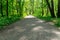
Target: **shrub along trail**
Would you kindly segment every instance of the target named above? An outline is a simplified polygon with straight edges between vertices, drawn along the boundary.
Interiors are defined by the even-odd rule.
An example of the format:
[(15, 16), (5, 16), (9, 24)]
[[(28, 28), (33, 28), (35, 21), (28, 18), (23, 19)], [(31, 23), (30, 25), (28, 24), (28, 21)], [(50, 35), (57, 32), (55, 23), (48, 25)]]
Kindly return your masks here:
[(1, 32), (0, 33), (0, 40), (60, 40), (60, 30), (59, 30), (53, 25), (51, 24), (53, 23), (46, 22), (42, 20), (38, 19), (33, 16), (30, 15), (21, 20), (8, 26), (9, 27), (11, 28), (5, 30)]

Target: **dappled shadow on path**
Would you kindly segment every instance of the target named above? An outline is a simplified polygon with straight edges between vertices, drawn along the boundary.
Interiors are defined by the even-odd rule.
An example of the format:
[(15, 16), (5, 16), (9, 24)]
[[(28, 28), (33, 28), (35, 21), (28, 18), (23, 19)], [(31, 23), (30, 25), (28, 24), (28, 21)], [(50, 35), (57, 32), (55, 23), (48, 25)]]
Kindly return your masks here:
[(11, 28), (4, 31), (0, 33), (0, 40), (60, 40), (60, 31), (55, 27), (53, 26), (55, 25), (52, 25), (42, 20), (36, 18), (32, 16), (31, 17), (30, 16), (26, 17), (26, 18), (15, 23), (10, 25), (10, 26), (7, 27), (11, 27)]

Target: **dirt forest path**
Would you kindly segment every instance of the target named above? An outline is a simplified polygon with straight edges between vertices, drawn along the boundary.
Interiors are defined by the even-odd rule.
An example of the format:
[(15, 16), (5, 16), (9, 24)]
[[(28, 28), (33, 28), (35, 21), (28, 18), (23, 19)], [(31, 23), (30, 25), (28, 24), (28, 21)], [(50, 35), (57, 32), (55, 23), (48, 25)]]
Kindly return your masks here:
[(27, 16), (23, 19), (19, 21), (17, 21), (17, 22), (12, 24), (9, 26), (7, 27), (12, 27), (8, 29), (3, 31), (4, 32), (0, 32), (0, 40), (60, 40), (60, 30), (58, 30), (55, 26), (48, 22), (46, 22), (37, 18), (34, 17), (34, 16), (28, 15), (30, 16)]

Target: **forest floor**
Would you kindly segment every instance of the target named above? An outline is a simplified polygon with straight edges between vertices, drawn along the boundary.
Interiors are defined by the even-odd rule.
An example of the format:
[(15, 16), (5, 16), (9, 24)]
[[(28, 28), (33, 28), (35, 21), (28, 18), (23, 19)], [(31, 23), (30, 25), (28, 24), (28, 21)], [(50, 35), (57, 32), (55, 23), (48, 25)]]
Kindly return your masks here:
[(0, 32), (0, 40), (60, 40), (60, 30), (56, 27), (52, 24), (54, 23), (49, 22), (45, 22), (45, 21), (37, 18), (33, 16), (29, 15), (30, 16), (27, 16), (23, 19), (19, 21), (17, 21), (17, 22), (12, 24), (9, 26), (7, 27), (11, 27), (5, 30)]

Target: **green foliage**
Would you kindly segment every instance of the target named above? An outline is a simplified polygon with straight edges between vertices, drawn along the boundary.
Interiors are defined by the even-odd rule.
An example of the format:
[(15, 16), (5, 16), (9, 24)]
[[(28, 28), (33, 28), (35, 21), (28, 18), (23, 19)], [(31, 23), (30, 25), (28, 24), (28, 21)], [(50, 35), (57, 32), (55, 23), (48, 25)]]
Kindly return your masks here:
[[(24, 5), (25, 1), (23, 0), (18, 0), (20, 1), (16, 0), (0, 0), (0, 28), (1, 29), (6, 28), (3, 26), (6, 26), (12, 23), (17, 21), (18, 20), (19, 20), (25, 16), (25, 13), (23, 16), (24, 10)], [(3, 13), (3, 16), (1, 16), (2, 15)], [(2, 3), (2, 7), (1, 5)], [(1, 11), (2, 9), (2, 13)], [(8, 2), (7, 3), (7, 1), (8, 1)], [(7, 17), (7, 15), (8, 15), (8, 16)]]
[[(46, 0), (41, 1), (43, 0), (8, 0), (8, 5), (7, 4), (7, 0), (0, 0), (0, 25), (0, 29), (4, 28), (4, 26), (8, 25), (22, 18), (23, 17), (27, 16), (28, 14), (32, 14), (38, 18), (43, 19), (41, 20), (52, 21), (58, 26), (60, 26), (60, 19), (56, 19), (56, 17), (55, 19), (51, 18), (51, 14), (49, 10), (48, 6), (46, 2)], [(58, 5), (58, 1), (57, 0), (53, 0), (54, 4), (54, 5), (55, 16), (57, 17), (57, 16), (56, 13), (57, 15)], [(52, 8), (51, 4), (51, 0), (49, 0), (49, 3)], [(8, 10), (7, 11), (7, 6), (8, 6)], [(8, 16), (6, 16), (7, 14), (8, 11)], [(1, 9), (1, 5), (2, 3), (2, 7)], [(2, 14), (4, 16), (1, 17)], [(2, 9), (2, 13), (1, 11)]]
[(16, 22), (16, 21), (21, 19), (23, 17), (21, 17), (17, 15), (15, 15), (11, 16), (7, 17), (9, 18), (5, 17), (1, 17), (0, 20), (0, 29), (1, 29), (5, 28), (3, 27), (6, 26), (14, 22)]
[(59, 27), (60, 27), (60, 18), (56, 18), (58, 19), (54, 19), (56, 20), (54, 21), (56, 26)]
[[(35, 7), (34, 14), (33, 15), (40, 19), (48, 21), (54, 22), (55, 25), (60, 27), (60, 18), (55, 18), (51, 18), (51, 14), (47, 5), (46, 0), (43, 0), (43, 5), (42, 4), (42, 0), (36, 0), (35, 2), (34, 9)], [(58, 1), (57, 0), (53, 0), (54, 6), (54, 12), (56, 17), (57, 17), (57, 14), (58, 10), (57, 12), (58, 8)], [(44, 14), (42, 16), (42, 6), (43, 8), (43, 10)], [(48, 0), (50, 4), (51, 7), (51, 0)], [(47, 11), (47, 9), (48, 9), (48, 10)]]
[(32, 14), (35, 16), (40, 19), (47, 21), (51, 21), (53, 19), (49, 16), (42, 16), (38, 14)]

